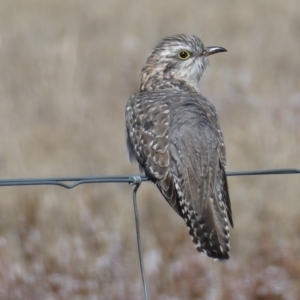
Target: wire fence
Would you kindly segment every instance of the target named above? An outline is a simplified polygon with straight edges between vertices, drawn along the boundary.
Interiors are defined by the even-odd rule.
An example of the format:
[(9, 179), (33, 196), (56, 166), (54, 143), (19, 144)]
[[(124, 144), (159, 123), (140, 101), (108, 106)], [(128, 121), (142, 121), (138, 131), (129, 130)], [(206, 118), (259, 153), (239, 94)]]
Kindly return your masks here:
[[(142, 254), (142, 248), (140, 234), (140, 229), (136, 194), (142, 182), (150, 180), (146, 176), (136, 175), (128, 175), (126, 176), (112, 176), (90, 177), (69, 177), (47, 178), (12, 179), (4, 179), (0, 180), (0, 187), (9, 186), (29, 186), (52, 185), (59, 186), (65, 188), (70, 189), (83, 184), (106, 183), (128, 183), (135, 186), (133, 193), (133, 201), (136, 229), (138, 253), (144, 294), (144, 299), (149, 300), (149, 296), (144, 268)], [(290, 168), (285, 168), (281, 169), (266, 169), (262, 170), (240, 171), (225, 172), (227, 176), (242, 176), (265, 175), (277, 175), (300, 174), (300, 169)]]
[[(45, 178), (6, 179), (0, 180), (0, 186), (24, 186), (47, 185), (54, 185), (63, 187), (69, 189), (71, 189), (79, 185), (85, 184), (102, 183), (124, 183), (135, 184), (136, 180), (143, 182), (148, 180), (147, 176), (133, 175), (127, 175), (122, 176), (111, 176), (89, 177), (67, 177)], [(260, 170), (240, 171), (236, 171), (226, 172), (226, 176), (239, 176), (262, 175), (272, 175), (295, 174), (300, 173), (300, 169), (290, 168), (285, 168), (281, 169), (270, 169)]]

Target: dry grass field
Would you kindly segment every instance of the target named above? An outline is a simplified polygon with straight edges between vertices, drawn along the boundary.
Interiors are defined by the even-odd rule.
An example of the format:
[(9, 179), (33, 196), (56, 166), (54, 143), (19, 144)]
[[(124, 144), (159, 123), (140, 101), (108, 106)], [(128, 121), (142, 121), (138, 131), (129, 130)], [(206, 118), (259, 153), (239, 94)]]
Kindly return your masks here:
[[(207, 46), (217, 45), (227, 48), (229, 52), (210, 57), (210, 67), (201, 82), (201, 90), (216, 106), (226, 143), (228, 156), (228, 170), (291, 167), (300, 168), (300, 0), (274, 1), (219, 0), (214, 1), (182, 0), (155, 1), (37, 0), (0, 0), (0, 178), (13, 178), (72, 176), (122, 175), (138, 173), (138, 166), (128, 164), (125, 142), (124, 110), (127, 99), (138, 88), (140, 70), (151, 48), (165, 35), (177, 33), (192, 33), (200, 37)], [(70, 190), (50, 186), (30, 187), (0, 187), (0, 299), (9, 300), (95, 299), (116, 300), (126, 299), (133, 300), (143, 298), (138, 261), (131, 194), (133, 188), (126, 184), (89, 184)], [(192, 299), (243, 300), (300, 299), (300, 177), (296, 175), (277, 176), (229, 177), (229, 183), (235, 226), (231, 232), (232, 240), (231, 259), (225, 263), (216, 262), (196, 252), (183, 222), (170, 208), (153, 185), (144, 182), (138, 194), (145, 265), (151, 299), (162, 300)]]

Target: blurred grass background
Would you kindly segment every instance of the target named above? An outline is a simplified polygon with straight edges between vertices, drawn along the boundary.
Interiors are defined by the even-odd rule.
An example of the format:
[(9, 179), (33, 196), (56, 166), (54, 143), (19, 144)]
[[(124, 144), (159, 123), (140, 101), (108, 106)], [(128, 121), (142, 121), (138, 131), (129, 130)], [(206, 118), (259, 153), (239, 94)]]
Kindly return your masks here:
[[(210, 59), (210, 67), (201, 82), (201, 90), (216, 106), (227, 146), (228, 170), (243, 170), (265, 168), (300, 167), (300, 57), (299, 52), (300, 12), (298, 0), (264, 2), (260, 1), (232, 0), (202, 1), (150, 1), (42, 0), (0, 0), (0, 177), (5, 178), (98, 175), (116, 175), (137, 173), (137, 166), (128, 164), (125, 142), (124, 108), (128, 98), (139, 87), (139, 72), (150, 50), (163, 36), (178, 33), (191, 33), (200, 37), (207, 46), (219, 45), (228, 49), (228, 53), (215, 56)], [(132, 188), (124, 184), (96, 184), (81, 186), (69, 191), (56, 187), (9, 187), (0, 189), (0, 299), (142, 299), (142, 291), (137, 252), (131, 194)], [(151, 299), (165, 300), (188, 299), (300, 299), (300, 229), (299, 176), (229, 177), (229, 183), (235, 226), (232, 232), (232, 248), (230, 261), (221, 264), (197, 253), (189, 238), (186, 227), (151, 184), (143, 184), (138, 194), (145, 264)]]

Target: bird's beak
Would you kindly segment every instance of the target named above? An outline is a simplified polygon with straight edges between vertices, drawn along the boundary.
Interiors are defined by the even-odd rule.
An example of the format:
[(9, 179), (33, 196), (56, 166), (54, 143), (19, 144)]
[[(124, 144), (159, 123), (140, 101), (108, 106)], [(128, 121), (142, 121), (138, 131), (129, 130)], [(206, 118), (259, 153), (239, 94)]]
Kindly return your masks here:
[(204, 56), (207, 56), (217, 53), (221, 52), (225, 52), (228, 51), (224, 48), (216, 46), (211, 46), (213, 47), (206, 47), (203, 53)]

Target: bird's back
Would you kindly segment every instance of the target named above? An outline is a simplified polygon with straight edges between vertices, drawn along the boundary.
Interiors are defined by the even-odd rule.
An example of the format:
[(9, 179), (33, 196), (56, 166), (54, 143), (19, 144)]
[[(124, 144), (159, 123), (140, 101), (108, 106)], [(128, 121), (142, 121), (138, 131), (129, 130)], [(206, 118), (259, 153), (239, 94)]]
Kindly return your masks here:
[(210, 257), (221, 259), (227, 259), (229, 250), (229, 222), (232, 226), (231, 210), (225, 171), (226, 157), (223, 137), (219, 127), (217, 116), (214, 106), (191, 87), (180, 82), (171, 88), (161, 88), (154, 91), (142, 91), (129, 98), (126, 109), (126, 118), (128, 138), (128, 149), (131, 157), (135, 157), (146, 174), (158, 187), (165, 198), (174, 209), (185, 221), (189, 228), (189, 232), (198, 251), (207, 253)]

